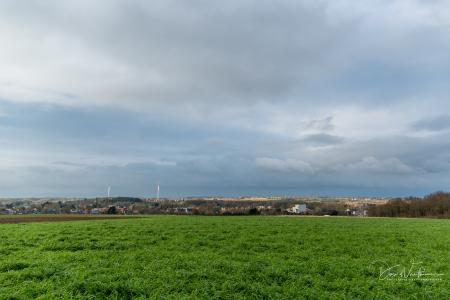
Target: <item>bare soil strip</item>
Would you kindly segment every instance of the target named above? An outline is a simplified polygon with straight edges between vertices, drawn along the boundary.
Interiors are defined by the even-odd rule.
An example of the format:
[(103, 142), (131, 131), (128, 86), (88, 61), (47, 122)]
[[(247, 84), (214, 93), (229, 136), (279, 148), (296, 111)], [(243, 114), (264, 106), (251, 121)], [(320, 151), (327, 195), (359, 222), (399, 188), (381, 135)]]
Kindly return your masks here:
[(114, 220), (121, 219), (134, 218), (131, 216), (82, 216), (76, 215), (72, 216), (68, 215), (57, 215), (53, 216), (21, 216), (15, 217), (17, 216), (0, 217), (0, 224), (13, 224), (17, 223), (40, 222), (49, 222), (70, 221), (93, 220)]

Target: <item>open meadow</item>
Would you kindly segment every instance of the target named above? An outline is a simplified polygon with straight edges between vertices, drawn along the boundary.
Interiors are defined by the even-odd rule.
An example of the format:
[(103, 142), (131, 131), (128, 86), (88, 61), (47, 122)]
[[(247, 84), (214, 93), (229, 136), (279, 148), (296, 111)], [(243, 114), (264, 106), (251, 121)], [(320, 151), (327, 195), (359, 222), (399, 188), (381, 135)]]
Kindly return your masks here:
[(176, 299), (190, 298), (251, 299), (343, 299), (366, 298), (389, 299), (409, 298), (422, 299), (450, 299), (450, 220), (323, 217), (259, 217), (150, 216), (140, 218), (6, 224), (0, 224), (0, 299), (64, 298), (79, 299), (146, 299), (153, 298)]

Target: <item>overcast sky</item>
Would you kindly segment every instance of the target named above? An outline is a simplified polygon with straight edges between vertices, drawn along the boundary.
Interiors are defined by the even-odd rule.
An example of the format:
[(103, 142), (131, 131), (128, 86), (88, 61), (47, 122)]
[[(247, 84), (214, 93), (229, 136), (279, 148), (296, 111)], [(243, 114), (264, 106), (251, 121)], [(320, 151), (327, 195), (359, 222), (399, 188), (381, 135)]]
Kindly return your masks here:
[(395, 196), (422, 195), (438, 190), (450, 190), (450, 2), (437, 0), (375, 0), (367, 1), (333, 0), (254, 1), (98, 0), (34, 1), (2, 0), (0, 4), (0, 196), (103, 196), (109, 184), (113, 195), (154, 196), (157, 182), (161, 184), (161, 196), (230, 195), (310, 195)]

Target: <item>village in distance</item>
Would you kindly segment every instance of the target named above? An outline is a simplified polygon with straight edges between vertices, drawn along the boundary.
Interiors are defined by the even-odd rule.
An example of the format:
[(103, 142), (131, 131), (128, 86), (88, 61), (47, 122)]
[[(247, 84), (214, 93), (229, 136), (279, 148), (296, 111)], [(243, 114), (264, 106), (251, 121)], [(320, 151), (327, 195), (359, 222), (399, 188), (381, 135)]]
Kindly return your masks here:
[(334, 216), (338, 215), (361, 216), (369, 216), (371, 208), (385, 204), (393, 198), (318, 197), (193, 197), (189, 197), (176, 199), (162, 198), (108, 197), (97, 197), (95, 198), (6, 198), (0, 199), (0, 214), (20, 215), (25, 214), (113, 214), (128, 215), (151, 214), (181, 214), (204, 215), (311, 215)]

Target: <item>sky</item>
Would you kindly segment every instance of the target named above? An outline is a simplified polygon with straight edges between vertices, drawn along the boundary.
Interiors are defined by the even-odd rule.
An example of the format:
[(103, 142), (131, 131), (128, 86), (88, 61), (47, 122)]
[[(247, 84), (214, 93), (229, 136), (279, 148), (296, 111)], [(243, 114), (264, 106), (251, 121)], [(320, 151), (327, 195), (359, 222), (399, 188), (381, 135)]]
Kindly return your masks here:
[(88, 0), (44, 1), (2, 0), (0, 4), (0, 197), (85, 197), (104, 196), (108, 186), (112, 186), (112, 195), (153, 197), (159, 183), (162, 197), (271, 195), (350, 196), (420, 196), (439, 190), (450, 190), (450, 25), (450, 2), (437, 0), (285, 0), (281, 1), (141, 0)]

